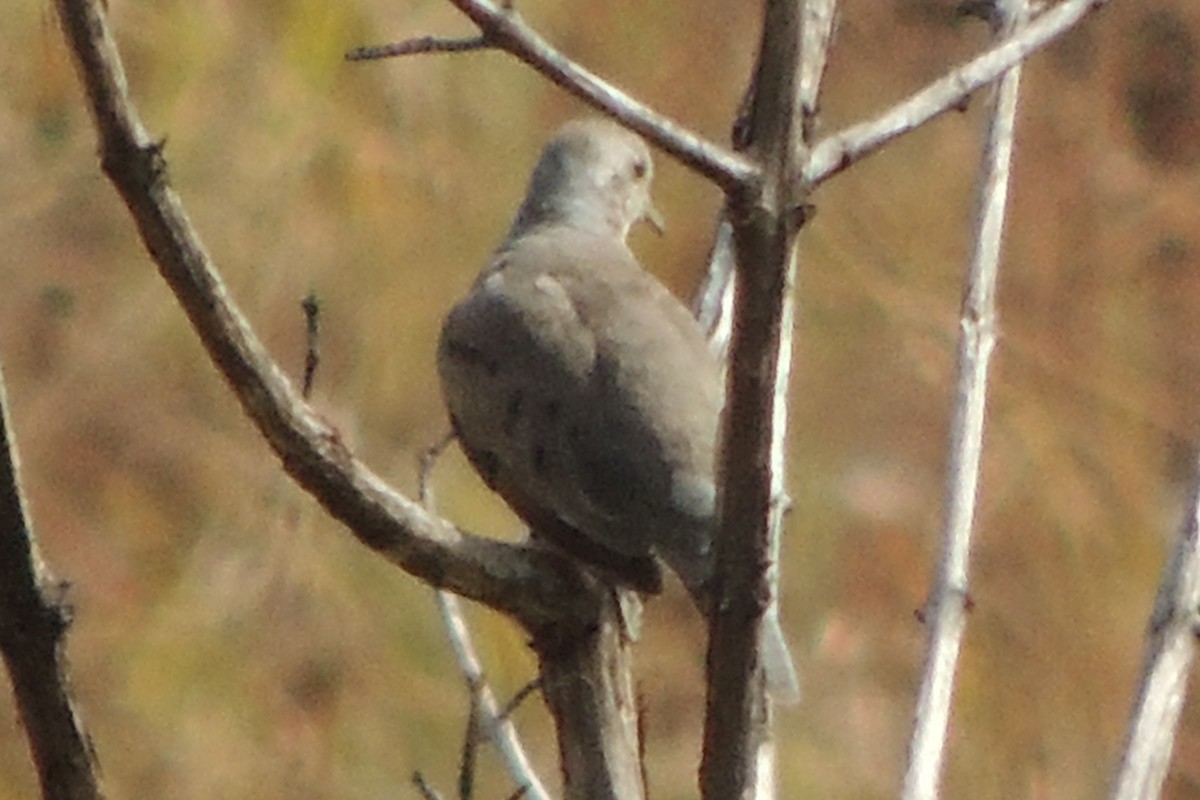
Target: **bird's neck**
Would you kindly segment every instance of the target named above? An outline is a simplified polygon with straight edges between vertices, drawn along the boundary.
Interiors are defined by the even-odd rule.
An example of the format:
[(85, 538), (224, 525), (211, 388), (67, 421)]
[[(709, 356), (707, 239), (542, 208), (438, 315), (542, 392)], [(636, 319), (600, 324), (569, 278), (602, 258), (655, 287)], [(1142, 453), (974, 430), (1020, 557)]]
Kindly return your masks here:
[(603, 198), (573, 192), (557, 194), (529, 195), (522, 204), (507, 236), (510, 241), (538, 229), (561, 226), (601, 236), (612, 237), (624, 243), (630, 227), (619, 211)]

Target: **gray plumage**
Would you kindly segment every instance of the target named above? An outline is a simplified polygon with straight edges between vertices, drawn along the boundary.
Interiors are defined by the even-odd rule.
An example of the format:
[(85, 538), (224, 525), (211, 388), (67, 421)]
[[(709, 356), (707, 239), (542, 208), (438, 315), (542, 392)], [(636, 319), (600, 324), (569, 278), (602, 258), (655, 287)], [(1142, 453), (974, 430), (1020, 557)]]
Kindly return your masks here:
[[(438, 366), (446, 402), (457, 437), (474, 467), (532, 528), (624, 583), (653, 592), (659, 583), (654, 557), (660, 557), (677, 573), (703, 612), (708, 613), (712, 538), (715, 521), (714, 459), (722, 396), (722, 370), (693, 316), (661, 283), (642, 269), (625, 242), (632, 225), (655, 214), (649, 195), (653, 164), (643, 141), (611, 122), (589, 121), (567, 124), (544, 149), (510, 232), (467, 295), (447, 316), (439, 343)], [(775, 697), (789, 700), (797, 691), (796, 678), (776, 616), (767, 616), (764, 652), (769, 684)]]

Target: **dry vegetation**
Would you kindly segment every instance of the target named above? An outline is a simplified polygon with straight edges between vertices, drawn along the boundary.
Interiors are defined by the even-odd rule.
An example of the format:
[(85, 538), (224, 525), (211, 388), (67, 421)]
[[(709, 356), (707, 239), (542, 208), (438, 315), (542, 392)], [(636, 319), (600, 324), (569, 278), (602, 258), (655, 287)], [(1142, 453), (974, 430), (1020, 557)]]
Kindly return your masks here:
[[(282, 474), (206, 358), (142, 250), (124, 209), (97, 168), (93, 133), (48, 5), (21, 0), (7, 8), (0, 38), (0, 348), (36, 526), (52, 569), (72, 582), (74, 679), (113, 797), (374, 797), (401, 794), (413, 768), (450, 788), (466, 704), (426, 590), (354, 543)], [(1026, 74), (1000, 307), (1002, 331), (991, 405), (969, 629), (946, 781), (948, 797), (1099, 797), (1118, 748), (1166, 539), (1176, 528), (1189, 449), (1200, 437), (1200, 12), (1192, 0), (1119, 2), (1034, 60)], [(300, 297), (314, 289), (324, 302), (323, 364), (315, 402), (370, 464), (411, 492), (418, 452), (444, 429), (432, 364), (437, 322), (504, 230), (543, 137), (581, 108), (506, 57), (488, 54), (347, 66), (340, 56), (350, 46), (424, 32), (467, 32), (445, 2), (111, 2), (137, 99), (152, 129), (165, 136), (175, 182), (238, 298), (279, 359), (299, 374), (304, 359)], [(779, 721), (784, 796), (892, 797), (900, 783), (923, 637), (913, 613), (924, 601), (939, 519), (954, 340), (981, 118), (974, 108), (943, 118), (831, 182), (816, 195), (819, 215), (804, 235), (791, 471), (796, 506), (785, 542), (785, 616), (806, 680), (807, 701)], [(524, 3), (521, 10), (555, 43), (656, 106), (717, 138), (726, 128), (753, 55), (755, 15), (737, 3)], [(986, 42), (982, 25), (954, 21), (951, 1), (846, 2), (825, 92), (829, 124), (853, 120), (937, 76)], [(653, 605), (641, 662), (652, 786), (660, 798), (694, 796), (704, 630), (679, 591)], [(634, 242), (645, 262), (685, 293), (697, 282), (719, 194), (680, 169), (663, 163), (657, 197), (671, 224), (667, 238)], [(438, 470), (441, 510), (473, 529), (511, 535), (517, 526), (454, 457)], [(477, 630), (498, 688), (520, 687), (534, 667), (515, 628), (481, 613)], [(34, 778), (7, 693), (0, 693), (0, 800), (34, 796)], [(1200, 712), (1185, 710), (1167, 797), (1200, 797)], [(536, 701), (520, 713), (533, 750), (550, 766), (553, 746)], [(500, 770), (485, 764), (484, 797), (509, 794)]]

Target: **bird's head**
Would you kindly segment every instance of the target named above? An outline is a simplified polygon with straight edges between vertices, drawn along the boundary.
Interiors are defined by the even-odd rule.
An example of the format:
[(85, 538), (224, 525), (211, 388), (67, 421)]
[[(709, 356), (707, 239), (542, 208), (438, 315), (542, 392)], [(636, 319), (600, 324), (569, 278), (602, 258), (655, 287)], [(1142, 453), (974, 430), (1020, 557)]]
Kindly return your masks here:
[(567, 123), (545, 148), (534, 170), (526, 196), (509, 237), (544, 224), (560, 224), (618, 237), (623, 241), (634, 224), (644, 220), (662, 232), (662, 218), (653, 205), (650, 193), (654, 166), (649, 150), (641, 138), (612, 122), (604, 120), (586, 120)]

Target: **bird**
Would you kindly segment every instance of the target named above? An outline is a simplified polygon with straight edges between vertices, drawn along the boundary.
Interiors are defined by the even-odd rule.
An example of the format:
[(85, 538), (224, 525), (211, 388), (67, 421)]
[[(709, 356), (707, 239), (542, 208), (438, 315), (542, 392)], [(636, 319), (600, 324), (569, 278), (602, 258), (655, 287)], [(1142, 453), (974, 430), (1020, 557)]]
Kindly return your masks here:
[[(544, 147), (508, 233), (465, 295), (446, 315), (438, 342), (437, 367), (452, 430), (471, 465), (533, 531), (618, 583), (651, 593), (661, 588), (660, 558), (680, 579), (706, 620), (712, 611), (714, 536), (717, 524), (715, 465), (720, 415), (724, 401), (723, 366), (698, 322), (676, 296), (641, 266), (626, 242), (631, 229), (643, 220), (662, 228), (650, 194), (654, 166), (645, 141), (612, 121), (589, 119), (567, 122)], [(775, 610), (764, 616), (763, 661), (768, 691), (778, 700), (791, 703), (798, 695), (798, 680)]]

